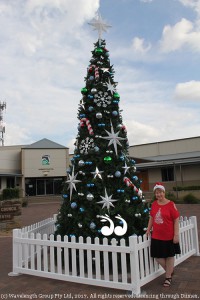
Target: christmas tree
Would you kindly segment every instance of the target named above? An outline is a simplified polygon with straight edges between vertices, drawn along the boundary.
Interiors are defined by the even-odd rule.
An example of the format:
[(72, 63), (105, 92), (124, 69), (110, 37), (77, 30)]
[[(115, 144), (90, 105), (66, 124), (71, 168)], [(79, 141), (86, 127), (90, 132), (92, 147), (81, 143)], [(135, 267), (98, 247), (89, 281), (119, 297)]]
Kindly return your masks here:
[(68, 177), (64, 185), (63, 194), (63, 201), (58, 216), (55, 235), (61, 235), (91, 237), (126, 238), (132, 235), (144, 235), (147, 224), (149, 215), (148, 206), (141, 191), (140, 186), (141, 182), (136, 173), (135, 161), (128, 156), (128, 147), (127, 130), (123, 123), (121, 112), (119, 105), (120, 100), (120, 96), (116, 88), (117, 84), (114, 80), (114, 69), (110, 62), (109, 52), (106, 46), (106, 42), (101, 37), (102, 31), (106, 31), (109, 26), (103, 20), (99, 14), (95, 20), (89, 24), (98, 30), (99, 36), (98, 41), (94, 44), (94, 48), (85, 79), (85, 85), (81, 90), (82, 98), (79, 105), (78, 112), (79, 124), (74, 153), (68, 173)]

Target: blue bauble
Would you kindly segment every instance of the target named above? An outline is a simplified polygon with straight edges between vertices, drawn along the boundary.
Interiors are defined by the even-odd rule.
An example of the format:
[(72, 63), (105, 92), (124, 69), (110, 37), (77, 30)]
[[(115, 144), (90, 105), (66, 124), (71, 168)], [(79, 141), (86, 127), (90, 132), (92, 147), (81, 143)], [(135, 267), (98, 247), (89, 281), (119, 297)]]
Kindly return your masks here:
[(113, 116), (117, 116), (118, 114), (118, 112), (117, 111), (113, 111), (112, 114)]
[(91, 112), (95, 109), (93, 108), (95, 107), (91, 106), (87, 109)]
[(90, 81), (94, 80), (94, 76), (90, 76), (89, 79)]
[(85, 210), (84, 208), (80, 207), (79, 210), (82, 214)]
[(115, 173), (115, 177), (119, 178), (121, 176), (121, 172), (120, 171), (116, 171)]
[(86, 115), (84, 114), (80, 114), (80, 118), (84, 118)]
[(71, 205), (72, 210), (73, 209), (77, 208), (77, 203), (76, 202), (72, 202)]
[(97, 146), (94, 147), (95, 152), (99, 152), (100, 148)]
[(138, 197), (137, 196), (133, 196), (132, 199), (132, 200), (136, 201), (134, 200), (138, 200)]
[(138, 178), (137, 176), (133, 176), (132, 178), (135, 182), (136, 180), (137, 182)]
[(68, 195), (67, 194), (63, 194), (62, 196), (64, 199), (68, 198)]
[(75, 237), (75, 234), (70, 234), (69, 237)]
[(90, 225), (90, 229), (95, 229), (96, 228), (96, 224), (93, 222), (91, 222)]

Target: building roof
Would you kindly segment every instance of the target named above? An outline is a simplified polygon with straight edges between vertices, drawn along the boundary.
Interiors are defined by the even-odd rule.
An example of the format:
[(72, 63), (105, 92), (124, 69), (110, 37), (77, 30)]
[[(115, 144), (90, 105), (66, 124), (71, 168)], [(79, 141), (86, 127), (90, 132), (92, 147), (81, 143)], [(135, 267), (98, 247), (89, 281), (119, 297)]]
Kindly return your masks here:
[(200, 158), (200, 151), (193, 151), (195, 152), (190, 152), (178, 153), (174, 154), (162, 155), (148, 157), (144, 158), (147, 160), (154, 161), (158, 161), (175, 160), (181, 159), (194, 158)]
[(190, 137), (177, 139), (167, 140), (159, 141), (155, 142), (151, 142), (143, 144), (140, 144), (132, 145), (129, 147), (143, 146), (156, 144), (169, 143), (179, 141), (177, 142), (182, 141), (197, 140), (199, 140), (200, 136), (196, 136), (194, 137)]
[(196, 152), (191, 152), (179, 153), (175, 154), (163, 155), (148, 157), (144, 158), (149, 161), (148, 162), (140, 163), (136, 164), (138, 168), (161, 167), (159, 166), (173, 166), (179, 164), (179, 165), (184, 164), (191, 164), (200, 163), (200, 151), (194, 151)]
[(20, 177), (24, 176), (20, 173), (12, 173), (14, 172), (8, 173), (1, 173), (0, 171), (0, 177)]
[(23, 147), (25, 149), (68, 149), (68, 148), (64, 146), (54, 142), (48, 139), (44, 138), (34, 143)]

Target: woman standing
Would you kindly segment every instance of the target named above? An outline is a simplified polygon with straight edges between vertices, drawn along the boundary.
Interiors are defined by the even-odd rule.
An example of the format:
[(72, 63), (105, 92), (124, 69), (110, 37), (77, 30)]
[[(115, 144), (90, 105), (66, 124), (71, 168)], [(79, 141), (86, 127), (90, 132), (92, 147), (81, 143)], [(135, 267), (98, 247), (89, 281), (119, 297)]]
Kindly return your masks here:
[(166, 272), (166, 276), (165, 280), (163, 284), (164, 287), (169, 287), (171, 284), (174, 267), (174, 258), (175, 254), (180, 254), (179, 235), (179, 213), (173, 201), (171, 201), (165, 198), (165, 188), (161, 182), (157, 182), (153, 189), (155, 196), (156, 200), (152, 204), (148, 226), (146, 233), (149, 237), (152, 227), (153, 228), (151, 238), (151, 256), (163, 267)]

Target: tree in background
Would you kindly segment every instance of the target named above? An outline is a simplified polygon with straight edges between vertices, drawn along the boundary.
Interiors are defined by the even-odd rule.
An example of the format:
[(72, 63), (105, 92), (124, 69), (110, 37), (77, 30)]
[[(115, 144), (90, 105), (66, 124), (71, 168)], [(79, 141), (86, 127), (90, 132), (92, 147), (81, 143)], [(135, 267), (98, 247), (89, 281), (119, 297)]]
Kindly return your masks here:
[(63, 202), (58, 215), (56, 231), (55, 234), (73, 236), (93, 237), (126, 238), (132, 235), (143, 235), (147, 225), (149, 214), (149, 209), (140, 188), (141, 181), (136, 174), (136, 170), (135, 161), (128, 156), (128, 146), (127, 131), (122, 119), (121, 111), (119, 106), (120, 100), (120, 96), (117, 90), (117, 84), (114, 80), (114, 69), (110, 62), (109, 52), (106, 46), (106, 42), (101, 37), (102, 31), (106, 31), (109, 26), (102, 19), (100, 15), (89, 24), (99, 31), (99, 40), (94, 44), (94, 48), (85, 79), (85, 85), (81, 90), (82, 98), (79, 105), (78, 114), (78, 118), (79, 122), (74, 154), (68, 174), (68, 178), (64, 185), (63, 196)]

